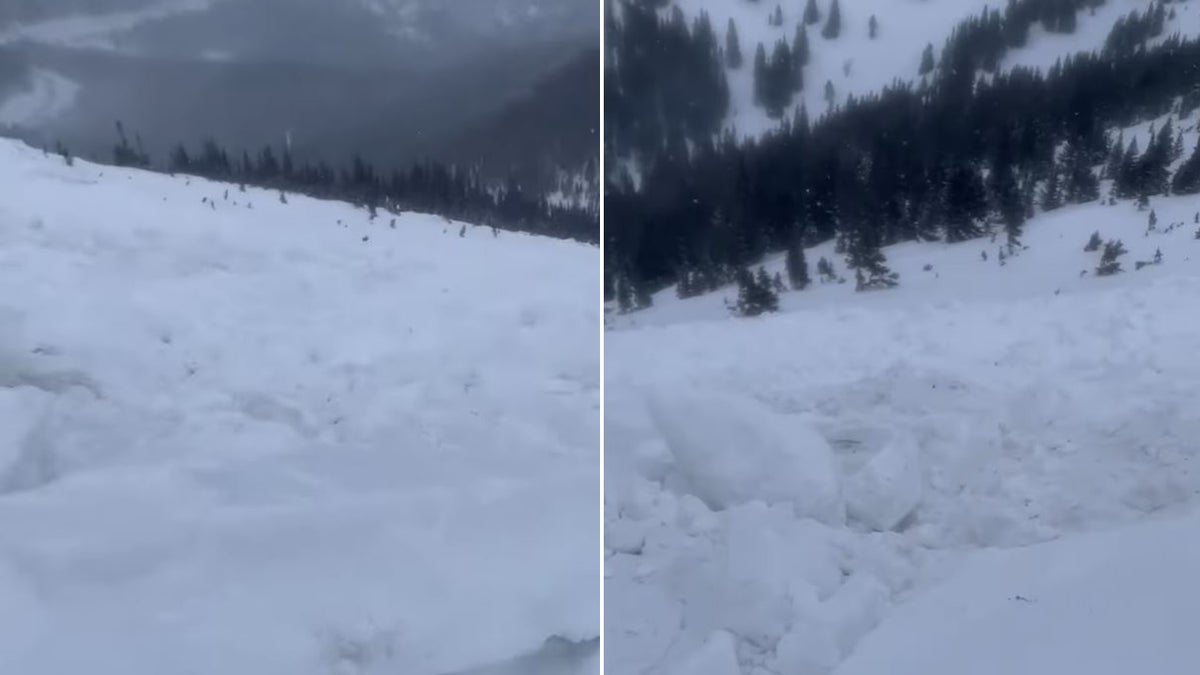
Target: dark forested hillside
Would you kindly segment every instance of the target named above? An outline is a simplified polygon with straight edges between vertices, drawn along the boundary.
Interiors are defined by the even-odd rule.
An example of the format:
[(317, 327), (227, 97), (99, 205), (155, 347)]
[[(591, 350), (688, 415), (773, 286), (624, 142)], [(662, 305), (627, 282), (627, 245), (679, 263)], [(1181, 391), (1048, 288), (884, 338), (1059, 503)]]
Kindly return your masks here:
[[(728, 283), (766, 253), (833, 238), (867, 279), (888, 273), (879, 247), (905, 240), (963, 241), (1002, 227), (1011, 251), (1020, 247), (1022, 224), (1039, 209), (1100, 198), (1100, 179), (1112, 179), (1113, 197), (1135, 199), (1193, 188), (1190, 178), (1173, 179), (1169, 172), (1179, 131), (1166, 124), (1147, 148), (1116, 146), (1111, 131), (1172, 112), (1184, 118), (1200, 105), (1200, 41), (1163, 34), (1163, 20), (1176, 3), (1154, 2), (1116, 23), (1102, 51), (1065, 58), (1047, 70), (996, 68), (1005, 51), (1023, 46), (1034, 21), (1051, 31), (1072, 32), (1076, 14), (1101, 1), (1014, 0), (1004, 12), (988, 12), (960, 25), (943, 46), (929, 75), (916, 84), (898, 82), (880, 92), (847, 101), (814, 120), (802, 110), (759, 139), (743, 140), (721, 132), (727, 97), (721, 60), (729, 58), (729, 40), (719, 41), (704, 16), (689, 25), (677, 10), (664, 17), (645, 2), (619, 0), (609, 6), (607, 117), (606, 237), (609, 290), (630, 299), (637, 290), (685, 280), (688, 292), (700, 293)], [(781, 48), (775, 55), (745, 53), (746, 63), (757, 63), (756, 93), (802, 86), (803, 60)]]

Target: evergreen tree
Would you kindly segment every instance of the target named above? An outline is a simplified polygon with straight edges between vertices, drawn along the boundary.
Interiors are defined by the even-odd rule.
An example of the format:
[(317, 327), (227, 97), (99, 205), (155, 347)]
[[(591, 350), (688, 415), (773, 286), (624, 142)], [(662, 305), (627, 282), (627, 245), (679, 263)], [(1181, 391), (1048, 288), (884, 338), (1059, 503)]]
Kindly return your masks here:
[(861, 219), (856, 227), (848, 247), (847, 265), (855, 270), (856, 282), (856, 291), (874, 290), (898, 286), (899, 275), (891, 271), (887, 264), (887, 260), (881, 248), (880, 231), (868, 219)]
[(1171, 148), (1174, 142), (1173, 122), (1169, 119), (1159, 132), (1152, 136), (1152, 140), (1146, 151), (1138, 161), (1136, 173), (1137, 181), (1138, 195), (1154, 195), (1163, 194), (1168, 191), (1170, 175), (1169, 170)]
[(1103, 244), (1103, 242), (1097, 230), (1091, 236), (1084, 248), (1084, 252), (1093, 252), (1099, 250)]
[(818, 275), (822, 283), (829, 283), (837, 280), (837, 274), (835, 269), (830, 261), (824, 257), (822, 257), (818, 260), (817, 267)]
[(1063, 158), (1063, 174), (1065, 178), (1064, 195), (1066, 202), (1076, 204), (1093, 201), (1099, 198), (1099, 181), (1094, 174), (1085, 150), (1073, 142), (1067, 149)]
[(727, 25), (725, 54), (726, 58), (726, 64), (729, 68), (734, 69), (740, 68), (743, 62), (743, 58), (735, 22), (731, 17)]
[(1172, 180), (1172, 193), (1178, 195), (1188, 195), (1200, 193), (1200, 142), (1198, 142), (1193, 150), (1192, 154), (1181, 164)]
[(811, 52), (808, 41), (807, 34), (807, 30), (803, 23), (798, 23), (795, 32), (793, 40), (792, 51), (796, 71), (800, 72), (802, 68), (808, 64), (811, 58)]
[(922, 53), (921, 62), (919, 68), (919, 75), (923, 76), (932, 72), (935, 66), (934, 54), (932, 44), (927, 44)]
[(805, 25), (812, 25), (818, 23), (821, 17), (821, 14), (815, 0), (808, 0), (803, 16), (803, 21)]
[(734, 307), (734, 313), (739, 316), (746, 317), (758, 316), (764, 313), (778, 311), (778, 296), (773, 287), (772, 280), (764, 268), (760, 266), (756, 273), (752, 273), (746, 268), (740, 268), (735, 276), (738, 287), (738, 299)]
[(822, 36), (826, 39), (835, 39), (840, 36), (841, 26), (841, 16), (839, 0), (832, 0), (828, 17), (822, 32)]
[(1013, 170), (1013, 160), (1009, 137), (1006, 132), (1001, 132), (997, 150), (991, 165), (988, 180), (989, 191), (994, 210), (1004, 225), (1007, 237), (1007, 244), (1011, 252), (1020, 245), (1020, 238), (1022, 234), (1022, 226), (1025, 220), (1025, 210), (1017, 180)]
[(980, 236), (982, 232), (981, 224), (987, 214), (987, 194), (978, 170), (968, 164), (962, 164), (951, 170), (946, 187), (946, 192), (944, 208), (946, 223), (947, 241), (952, 242), (962, 241)]
[(756, 104), (761, 107), (766, 107), (768, 99), (768, 91), (770, 87), (768, 80), (770, 76), (768, 72), (765, 49), (762, 43), (759, 43), (756, 48), (754, 66), (754, 95)]
[(1118, 258), (1128, 253), (1120, 240), (1111, 240), (1105, 243), (1100, 263), (1095, 272), (1097, 276), (1107, 276), (1119, 273), (1123, 271)]
[(793, 235), (786, 251), (785, 262), (787, 277), (792, 289), (797, 290), (802, 290), (808, 287), (811, 282), (808, 271), (802, 239), (799, 235)]
[(617, 276), (615, 282), (616, 287), (615, 292), (617, 299), (619, 311), (622, 313), (627, 313), (634, 310), (634, 304), (633, 289), (627, 276), (623, 274)]
[(868, 28), (869, 38), (873, 40), (877, 37), (878, 33), (878, 23), (877, 19), (875, 15), (871, 15), (870, 19), (869, 17)]
[(1062, 206), (1062, 193), (1057, 168), (1052, 168), (1048, 176), (1042, 192), (1041, 203), (1042, 210), (1047, 212), (1055, 210)]
[(777, 5), (769, 20), (769, 25), (776, 27), (779, 27), (783, 25), (783, 15), (781, 7)]

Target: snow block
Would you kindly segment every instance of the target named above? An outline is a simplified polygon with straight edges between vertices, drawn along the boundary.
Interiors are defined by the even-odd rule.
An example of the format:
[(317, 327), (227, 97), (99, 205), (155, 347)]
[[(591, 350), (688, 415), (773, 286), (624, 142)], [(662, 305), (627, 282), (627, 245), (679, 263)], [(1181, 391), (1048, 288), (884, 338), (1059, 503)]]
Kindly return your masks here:
[(668, 671), (669, 675), (742, 675), (736, 654), (736, 644), (732, 635), (725, 631), (713, 631), (700, 647), (680, 660)]
[(845, 513), (839, 478), (832, 449), (822, 436), (802, 422), (775, 414), (748, 398), (711, 393), (702, 394), (674, 391), (650, 395), (648, 403), (651, 417), (671, 452), (678, 472), (693, 493), (716, 511), (759, 499), (768, 504), (791, 503), (798, 516), (813, 518), (829, 524), (843, 524)]
[(899, 434), (894, 437), (856, 473), (845, 481), (845, 497), (849, 516), (878, 531), (892, 531), (920, 504), (923, 490), (923, 481), (918, 448), (913, 438), (906, 434)]

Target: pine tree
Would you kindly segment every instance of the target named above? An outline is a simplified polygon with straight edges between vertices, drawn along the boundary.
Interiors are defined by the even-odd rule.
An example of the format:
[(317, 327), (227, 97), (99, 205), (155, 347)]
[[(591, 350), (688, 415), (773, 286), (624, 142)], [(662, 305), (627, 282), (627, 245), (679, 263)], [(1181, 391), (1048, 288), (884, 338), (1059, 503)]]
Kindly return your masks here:
[(1123, 271), (1118, 258), (1128, 253), (1120, 240), (1111, 240), (1105, 243), (1100, 263), (1095, 272), (1097, 276), (1107, 276), (1119, 273)]
[(1022, 233), (1022, 226), (1025, 220), (1025, 210), (1017, 180), (1013, 170), (1013, 161), (1008, 134), (1001, 135), (998, 148), (991, 165), (988, 180), (989, 190), (994, 208), (1005, 228), (1010, 252), (1019, 246)]
[(777, 5), (769, 20), (769, 24), (775, 27), (779, 27), (783, 25), (783, 16), (781, 6)]
[(871, 15), (870, 19), (869, 17), (868, 28), (869, 38), (873, 40), (877, 37), (878, 33), (878, 23), (877, 19), (875, 15)]
[(1086, 252), (1093, 252), (1099, 250), (1103, 244), (1103, 242), (1097, 230), (1092, 234), (1083, 250)]
[(1055, 210), (1062, 206), (1062, 195), (1057, 168), (1052, 168), (1043, 189), (1041, 199), (1041, 206), (1042, 210), (1047, 212)]
[(848, 246), (848, 266), (856, 270), (856, 291), (874, 290), (898, 286), (899, 275), (891, 271), (881, 247), (879, 228), (867, 219), (861, 219), (856, 227)]
[(746, 317), (758, 316), (764, 313), (778, 311), (778, 296), (773, 288), (772, 280), (764, 268), (760, 266), (755, 274), (744, 268), (740, 268), (736, 274), (736, 280), (738, 287), (738, 299), (734, 307), (734, 313), (739, 316)]
[(641, 310), (649, 308), (653, 306), (653, 296), (647, 284), (643, 283), (634, 283), (634, 297), (637, 309)]
[(808, 0), (803, 17), (804, 24), (811, 25), (818, 23), (821, 17), (821, 14), (815, 0)]
[(824, 257), (822, 257), (818, 260), (817, 267), (818, 275), (822, 283), (829, 283), (837, 280), (837, 274), (835, 269), (830, 261)]
[(756, 104), (761, 107), (766, 107), (768, 99), (767, 93), (770, 87), (768, 80), (770, 76), (768, 72), (765, 49), (762, 43), (759, 43), (756, 49), (754, 67), (754, 95)]
[(728, 22), (726, 36), (726, 46), (725, 53), (727, 66), (732, 69), (738, 69), (742, 66), (743, 58), (735, 22), (731, 17)]
[(841, 16), (839, 0), (832, 0), (832, 2), (827, 20), (822, 32), (822, 36), (826, 39), (835, 39), (840, 36), (841, 26)]
[(811, 56), (811, 52), (808, 41), (807, 30), (803, 23), (798, 23), (795, 32), (793, 40), (792, 51), (795, 67), (798, 72), (809, 63)]
[(1178, 195), (1188, 195), (1200, 193), (1200, 142), (1198, 142), (1189, 158), (1182, 163), (1176, 172), (1171, 185), (1172, 193)]
[(785, 263), (788, 280), (793, 290), (802, 290), (808, 287), (811, 282), (808, 271), (802, 239), (799, 235), (793, 235), (786, 252)]
[(953, 242), (962, 241), (976, 237), (982, 233), (981, 224), (987, 214), (987, 193), (978, 170), (968, 164), (962, 164), (951, 170), (947, 181), (944, 208), (946, 221), (947, 241)]
[(1073, 142), (1067, 149), (1063, 158), (1063, 174), (1065, 178), (1064, 194), (1066, 202), (1076, 204), (1093, 201), (1099, 198), (1099, 181), (1094, 174), (1086, 153), (1083, 148)]
[(619, 274), (616, 278), (615, 283), (615, 294), (617, 298), (618, 308), (621, 313), (628, 313), (634, 309), (634, 299), (632, 286), (627, 276), (623, 274)]
[(921, 61), (919, 68), (919, 75), (923, 76), (932, 72), (935, 66), (933, 47), (930, 42), (925, 48), (922, 54)]

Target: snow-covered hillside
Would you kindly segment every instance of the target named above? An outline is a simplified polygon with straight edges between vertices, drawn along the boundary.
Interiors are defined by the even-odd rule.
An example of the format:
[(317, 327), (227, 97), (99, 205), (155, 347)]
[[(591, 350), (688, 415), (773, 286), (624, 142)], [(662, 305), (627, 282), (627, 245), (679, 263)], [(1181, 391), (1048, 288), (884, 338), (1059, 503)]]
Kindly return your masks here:
[[(731, 319), (723, 303), (734, 291), (681, 300), (664, 290), (647, 310), (615, 317), (606, 341), (606, 664), (612, 673), (832, 673), (846, 657), (845, 674), (960, 673), (980, 653), (1009, 655), (994, 672), (1059, 673), (1066, 657), (1168, 674), (1192, 672), (1196, 656), (1190, 644), (1162, 653), (1147, 634), (1153, 626), (1196, 622), (1195, 607), (1179, 602), (1155, 616), (1150, 601), (1121, 610), (1126, 598), (1190, 584), (1189, 564), (1154, 566), (1155, 555), (1197, 555), (1171, 538), (1195, 531), (1200, 492), (1200, 415), (1187, 403), (1200, 396), (1199, 325), (1194, 308), (1200, 285), (1200, 199), (1157, 196), (1145, 212), (1128, 202), (1075, 205), (1037, 216), (1025, 226), (1025, 250), (999, 264), (1002, 236), (956, 244), (903, 244), (885, 249), (890, 267), (901, 274), (899, 289), (857, 294), (843, 259), (826, 244), (805, 253), (814, 279), (817, 259), (827, 257), (849, 280), (782, 295), (782, 313), (755, 319)], [(1085, 618), (1097, 622), (1066, 634), (1071, 640), (1041, 662), (1017, 659), (1016, 640)], [(1083, 251), (1091, 233), (1126, 244), (1122, 275), (1096, 277), (1100, 253)], [(1070, 535), (1145, 521), (1150, 514), (1179, 515), (1179, 524), (1078, 541)], [(1071, 557), (1113, 555), (1128, 546), (1152, 547), (1098, 567), (1069, 567)], [(976, 554), (977, 549), (1031, 545), (1062, 538), (1061, 542), (1019, 553)], [(1090, 597), (1127, 584), (1129, 591), (1104, 598)], [(1046, 569), (1059, 570), (1050, 582), (1037, 577)], [(783, 260), (771, 259), (768, 270), (783, 270)], [(1148, 232), (1151, 209), (1158, 225)]]
[[(835, 103), (842, 104), (850, 97), (875, 92), (896, 81), (917, 82), (923, 49), (930, 43), (936, 56), (956, 26), (968, 18), (979, 16), (986, 10), (1003, 11), (1005, 0), (839, 0), (842, 18), (841, 36), (827, 40), (820, 35), (832, 0), (817, 0), (821, 21), (807, 27), (811, 58), (803, 73), (805, 88), (795, 98), (786, 119), (802, 104), (814, 118), (829, 109), (825, 97), (825, 82), (833, 83)], [(760, 43), (769, 55), (778, 40), (791, 42), (808, 0), (673, 0), (662, 10), (664, 17), (677, 6), (690, 21), (706, 11), (723, 45), (727, 22), (734, 20), (745, 62), (740, 69), (727, 69), (731, 100), (728, 126), (744, 136), (756, 136), (780, 124), (754, 103), (753, 54)], [(1093, 12), (1079, 12), (1077, 32), (1067, 35), (1048, 33), (1035, 23), (1026, 46), (1009, 52), (1000, 69), (1018, 66), (1045, 68), (1069, 54), (1099, 50), (1119, 17), (1147, 8), (1148, 0), (1107, 0)], [(1172, 3), (1177, 15), (1166, 23), (1166, 33), (1200, 34), (1200, 8), (1189, 2)], [(781, 26), (770, 25), (769, 18), (778, 6), (784, 18)], [(872, 15), (878, 20), (878, 34), (873, 40), (869, 35), (868, 24)]]
[(596, 248), (408, 214), (376, 218), (348, 205), (191, 179), (74, 163), (5, 140), (0, 143), (0, 524), (0, 672), (45, 675), (80, 673), (281, 675), (596, 672), (598, 621), (597, 513), (599, 394)]

